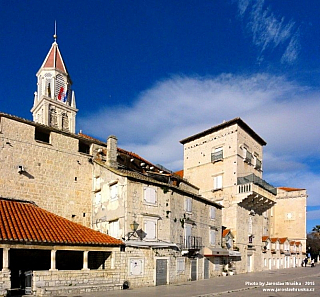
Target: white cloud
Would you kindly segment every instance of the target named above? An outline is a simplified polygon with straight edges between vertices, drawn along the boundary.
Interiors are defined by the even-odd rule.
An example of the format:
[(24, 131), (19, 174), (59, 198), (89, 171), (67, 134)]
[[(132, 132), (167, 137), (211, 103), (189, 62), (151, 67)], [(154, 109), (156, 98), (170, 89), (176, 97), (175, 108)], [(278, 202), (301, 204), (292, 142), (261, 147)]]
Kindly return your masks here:
[(136, 153), (154, 163), (159, 163), (172, 170), (182, 169), (183, 161), (183, 149), (179, 141), (184, 138), (220, 123), (224, 120), (240, 117), (269, 143), (265, 148), (264, 162), (265, 178), (271, 184), (301, 188), (307, 188), (309, 195), (309, 205), (318, 205), (317, 192), (320, 187), (320, 175), (312, 171), (312, 164), (306, 163), (308, 158), (312, 157), (319, 161), (320, 131), (315, 127), (320, 127), (320, 94), (281, 77), (264, 74), (243, 77), (223, 74), (217, 77), (182, 77), (178, 76), (159, 82), (139, 95), (131, 106), (120, 106), (102, 109), (98, 114), (93, 114), (85, 118), (78, 118), (79, 126), (87, 134), (104, 139), (112, 133), (119, 138), (119, 146)]
[(281, 46), (285, 48), (281, 58), (281, 62), (291, 64), (297, 59), (301, 47), (300, 44), (299, 28), (297, 28), (296, 23), (292, 20), (288, 21), (287, 22), (283, 16), (276, 16), (272, 11), (270, 7), (266, 6), (264, 0), (251, 1), (247, 0), (238, 0), (238, 8), (239, 14), (242, 18), (243, 21), (247, 21), (246, 25), (250, 34), (252, 35), (253, 44), (257, 46), (260, 50), (260, 55), (257, 60), (262, 61), (264, 52), (268, 49), (272, 50)]

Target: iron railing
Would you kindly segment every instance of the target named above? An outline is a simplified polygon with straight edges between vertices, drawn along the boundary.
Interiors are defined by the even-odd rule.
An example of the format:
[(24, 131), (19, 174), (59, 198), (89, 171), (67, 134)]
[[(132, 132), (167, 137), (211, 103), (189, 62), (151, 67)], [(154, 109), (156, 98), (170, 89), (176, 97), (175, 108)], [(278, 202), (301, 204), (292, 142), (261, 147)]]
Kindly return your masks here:
[(242, 185), (252, 183), (261, 187), (274, 195), (278, 194), (277, 193), (277, 189), (259, 177), (254, 174), (250, 174), (250, 175), (243, 177), (238, 177), (237, 182), (238, 185)]
[(201, 249), (202, 247), (202, 237), (192, 236), (180, 236), (180, 244), (182, 249)]

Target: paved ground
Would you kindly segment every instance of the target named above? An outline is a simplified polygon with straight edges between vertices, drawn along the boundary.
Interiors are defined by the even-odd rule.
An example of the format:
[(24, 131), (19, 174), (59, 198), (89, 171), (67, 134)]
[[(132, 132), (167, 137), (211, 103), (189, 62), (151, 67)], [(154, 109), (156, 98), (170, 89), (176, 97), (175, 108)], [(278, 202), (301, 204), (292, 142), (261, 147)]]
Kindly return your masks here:
[(253, 297), (260, 296), (276, 297), (281, 296), (288, 296), (292, 297), (303, 296), (320, 296), (320, 264), (313, 268), (309, 267), (302, 267), (268, 271), (235, 275), (224, 277), (218, 277), (206, 280), (202, 280), (173, 285), (141, 288), (109, 292), (93, 293), (77, 295), (70, 295), (74, 297), (124, 297), (150, 297), (154, 296), (169, 297), (175, 297), (179, 296), (188, 297), (197, 297), (226, 296), (230, 297), (239, 296)]

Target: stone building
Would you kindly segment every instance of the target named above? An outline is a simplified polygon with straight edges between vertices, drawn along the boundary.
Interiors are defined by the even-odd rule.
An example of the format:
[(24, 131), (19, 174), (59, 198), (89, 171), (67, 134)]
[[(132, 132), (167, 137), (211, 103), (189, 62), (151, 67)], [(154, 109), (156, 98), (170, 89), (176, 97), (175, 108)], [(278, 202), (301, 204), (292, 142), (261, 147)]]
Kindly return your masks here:
[[(110, 285), (109, 276), (117, 274), (115, 285), (136, 287), (177, 283), (184, 281), (203, 279), (219, 275), (226, 269), (231, 274), (273, 268), (290, 267), (288, 263), (281, 264), (281, 248), (265, 248), (268, 242), (281, 242), (286, 237), (290, 245), (290, 255), (298, 250), (305, 253), (305, 190), (284, 188), (276, 189), (262, 179), (263, 152), (262, 147), (267, 143), (239, 118), (227, 122), (182, 140), (184, 147), (184, 170), (176, 174), (160, 165), (156, 165), (134, 153), (119, 148), (115, 135), (103, 142), (81, 133), (75, 135), (76, 108), (74, 92), (70, 89), (72, 82), (55, 39), (37, 75), (38, 82), (32, 110), (33, 122), (0, 112), (0, 197), (32, 201), (42, 209), (109, 236), (125, 247), (112, 250), (97, 269), (95, 276)], [(7, 259), (6, 246), (1, 244), (3, 264)], [(6, 283), (8, 276), (3, 269), (2, 278)], [(52, 294), (60, 294), (53, 283)], [(298, 210), (293, 206), (299, 203)], [(42, 275), (41, 271), (33, 275)]]
[[(238, 273), (262, 270), (264, 266), (262, 254), (264, 250), (264, 244), (261, 240), (263, 236), (278, 237), (288, 237), (303, 242), (306, 237), (306, 217), (305, 213), (306, 199), (306, 192), (302, 190), (289, 194), (285, 187), (278, 190), (262, 179), (263, 167), (263, 147), (267, 143), (257, 134), (240, 118), (236, 118), (189, 137), (180, 141), (184, 147), (184, 168), (183, 175), (185, 179), (199, 187), (201, 195), (224, 206), (222, 224), (233, 232), (234, 240), (234, 245), (239, 251), (241, 255), (241, 261), (235, 262)], [(295, 214), (295, 220), (292, 216), (289, 223), (283, 224), (289, 218), (282, 218), (286, 208), (289, 216)], [(297, 225), (295, 231), (285, 231), (289, 225), (293, 228)], [(289, 200), (292, 206), (287, 207)], [(278, 215), (272, 215), (277, 210)]]
[(302, 244), (302, 251), (305, 252), (306, 250), (306, 212), (307, 192), (305, 189), (301, 189), (285, 187), (279, 187), (277, 190), (276, 205), (269, 211), (270, 227), (270, 237), (282, 237), (286, 236), (291, 240), (299, 242)]
[(121, 256), (111, 264), (111, 256), (115, 251), (119, 251), (125, 245), (122, 241), (70, 221), (47, 211), (26, 200), (8, 199), (0, 197), (0, 268), (0, 296), (20, 296), (25, 294), (39, 296), (73, 294), (78, 294), (84, 292), (92, 292), (108, 290), (121, 289), (124, 276), (121, 272)]
[[(167, 284), (206, 278), (221, 274), (223, 264), (222, 255), (229, 256), (228, 250), (221, 248), (221, 233), (222, 206), (199, 195), (199, 189), (184, 179), (159, 165), (155, 165), (135, 154), (118, 148), (116, 136), (109, 137), (106, 143), (80, 133), (75, 135), (76, 108), (74, 95), (71, 89), (71, 80), (55, 40), (37, 75), (38, 82), (32, 110), (33, 122), (0, 112), (0, 197), (22, 201), (31, 201), (41, 208), (63, 218), (109, 235), (125, 243), (125, 249), (113, 250), (98, 268), (104, 276), (102, 278), (110, 288), (110, 279), (106, 280), (106, 276), (118, 273), (115, 286), (122, 282), (131, 287)], [(45, 292), (54, 294), (67, 293), (57, 289), (57, 284), (52, 282), (51, 289)], [(34, 277), (42, 274), (43, 267), (32, 267)], [(35, 286), (32, 292), (40, 294)], [(2, 257), (4, 262), (7, 254), (4, 252)], [(63, 275), (59, 270), (56, 274)], [(8, 247), (2, 246), (2, 251)], [(15, 284), (11, 283), (12, 290)], [(105, 267), (109, 269), (106, 274)]]
[(74, 91), (71, 88), (72, 82), (60, 52), (55, 35), (55, 40), (50, 49), (44, 61), (37, 74), (37, 90), (34, 95), (34, 104), (31, 110), (33, 117), (33, 121), (65, 131), (75, 132), (75, 119), (77, 111), (76, 107)]
[[(116, 238), (121, 238), (125, 241), (126, 247), (128, 274), (128, 280), (132, 286), (153, 285), (176, 283), (183, 281), (207, 278), (220, 274), (222, 269), (222, 263), (219, 258), (214, 261), (217, 252), (221, 252), (221, 212), (222, 206), (204, 198), (198, 194), (198, 188), (189, 183), (179, 176), (158, 165), (153, 164), (138, 155), (124, 150), (117, 147), (117, 139), (113, 136), (108, 138), (106, 150), (102, 150), (94, 160), (94, 166), (93, 177), (95, 186), (93, 204), (93, 227)], [(204, 249), (210, 250), (208, 257), (204, 257)]]

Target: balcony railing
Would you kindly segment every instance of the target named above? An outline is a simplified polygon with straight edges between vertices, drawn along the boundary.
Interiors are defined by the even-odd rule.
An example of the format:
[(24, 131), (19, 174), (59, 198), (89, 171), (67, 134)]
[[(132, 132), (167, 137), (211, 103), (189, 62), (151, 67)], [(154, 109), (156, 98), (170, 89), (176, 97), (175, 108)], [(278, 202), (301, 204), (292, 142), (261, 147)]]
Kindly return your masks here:
[(202, 237), (190, 236), (180, 236), (180, 244), (182, 249), (187, 249), (191, 250), (192, 249), (201, 249), (202, 247)]
[[(277, 189), (265, 181), (254, 174), (250, 174), (250, 175), (243, 177), (238, 177), (237, 182), (238, 185), (245, 185), (251, 183), (252, 183), (259, 186), (274, 195), (278, 194), (277, 193)], [(246, 188), (244, 186), (243, 192), (245, 192)]]
[(218, 161), (223, 160), (223, 151), (221, 151), (223, 150), (211, 153), (211, 162), (213, 163)]

